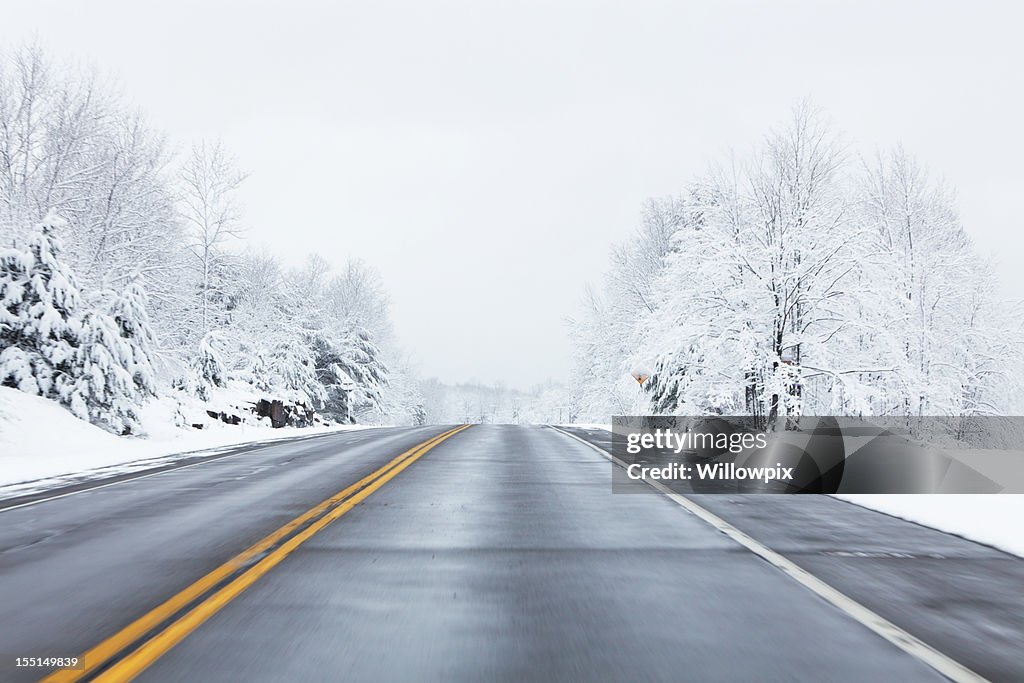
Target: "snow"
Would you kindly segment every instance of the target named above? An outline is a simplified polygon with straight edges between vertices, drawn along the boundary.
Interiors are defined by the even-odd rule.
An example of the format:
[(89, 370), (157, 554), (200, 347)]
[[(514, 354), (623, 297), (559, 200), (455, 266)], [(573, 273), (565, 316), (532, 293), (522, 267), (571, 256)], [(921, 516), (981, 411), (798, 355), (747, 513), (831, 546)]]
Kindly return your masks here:
[[(269, 441), (335, 431), (369, 428), (365, 426), (326, 426), (272, 429), (264, 420), (233, 426), (196, 414), (198, 405), (182, 404), (166, 398), (149, 401), (140, 412), (141, 422), (148, 432), (146, 437), (120, 437), (77, 418), (56, 402), (6, 387), (0, 387), (0, 499), (67, 483), (68, 475), (74, 474), (77, 481), (157, 466), (180, 457), (205, 450), (212, 454), (226, 447), (256, 441)], [(250, 397), (236, 389), (222, 391), (217, 397), (219, 405), (228, 407)], [(175, 427), (175, 417), (180, 409), (188, 419), (205, 424), (203, 430)]]
[(865, 494), (861, 495), (836, 495), (840, 499), (929, 527), (992, 546), (1024, 558), (1024, 534), (1020, 520), (1024, 519), (1024, 495), (1012, 494), (970, 495), (946, 495), (936, 494), (924, 495)]

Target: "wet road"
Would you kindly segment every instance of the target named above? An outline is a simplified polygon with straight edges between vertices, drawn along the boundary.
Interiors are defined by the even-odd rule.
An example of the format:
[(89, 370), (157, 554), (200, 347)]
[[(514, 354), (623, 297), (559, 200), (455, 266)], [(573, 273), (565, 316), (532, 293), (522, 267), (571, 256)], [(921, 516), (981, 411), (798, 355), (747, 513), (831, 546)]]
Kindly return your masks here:
[[(67, 680), (218, 681), (472, 680), (945, 681), (921, 660), (899, 649), (663, 495), (612, 495), (610, 464), (591, 448), (548, 427), (481, 425), (451, 434), (431, 447), (415, 448), (449, 428), (367, 430), (271, 446), (179, 470), (0, 513), (0, 680), (38, 680), (49, 670), (12, 667), (14, 657), (79, 655), (107, 642), (110, 658), (94, 657), (87, 671), (61, 675)], [(1002, 618), (971, 617), (994, 629), (991, 680), (1006, 680), (1021, 656), (1002, 647), (1020, 612), (1002, 603)], [(366, 476), (366, 481), (205, 585), (201, 582), (243, 550)], [(194, 596), (127, 637), (126, 627), (197, 584)], [(816, 549), (815, 538), (790, 534), (787, 544)], [(1006, 555), (1006, 578), (1011, 584), (1021, 563)], [(821, 514), (841, 517), (849, 506), (836, 502)], [(878, 593), (893, 595), (881, 578)], [(871, 571), (855, 583), (872, 582)]]

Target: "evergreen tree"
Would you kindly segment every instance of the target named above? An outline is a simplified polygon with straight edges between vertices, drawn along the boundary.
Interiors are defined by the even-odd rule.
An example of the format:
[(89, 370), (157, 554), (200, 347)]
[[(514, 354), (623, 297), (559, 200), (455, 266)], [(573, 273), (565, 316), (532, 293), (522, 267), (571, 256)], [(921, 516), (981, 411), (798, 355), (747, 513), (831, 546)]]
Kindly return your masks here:
[(354, 396), (355, 402), (353, 410), (357, 412), (380, 412), (382, 408), (382, 389), (387, 386), (389, 373), (380, 350), (372, 340), (370, 333), (364, 328), (358, 327), (353, 329), (345, 336), (341, 345), (340, 365), (358, 386)]
[(248, 366), (243, 374), (243, 378), (251, 384), (258, 390), (266, 392), (272, 390), (272, 372), (265, 353), (262, 347), (256, 350), (252, 355)]
[(388, 369), (381, 356), (380, 350), (373, 342), (367, 330), (356, 327), (341, 336), (337, 341), (322, 334), (315, 335), (312, 340), (317, 378), (325, 388), (326, 394), (322, 412), (333, 419), (345, 422), (355, 420), (358, 415), (383, 411), (382, 389), (388, 385)]
[(155, 336), (151, 326), (147, 310), (148, 300), (137, 273), (133, 273), (124, 291), (111, 302), (110, 313), (118, 327), (121, 337), (125, 340), (130, 354), (126, 360), (126, 369), (130, 372), (137, 394), (142, 397), (156, 395), (157, 391), (154, 361)]
[(213, 387), (224, 387), (226, 379), (226, 370), (222, 356), (222, 339), (220, 334), (215, 331), (205, 333), (200, 341), (198, 352), (191, 364), (196, 380), (194, 388), (196, 394), (204, 401), (211, 399)]
[(0, 251), (0, 347), (0, 383), (32, 394), (59, 399), (67, 404), (73, 383), (72, 368), (81, 331), (80, 306), (81, 297), (73, 273), (64, 261), (62, 245), (56, 233), (64, 224), (63, 220), (51, 214), (34, 230), (23, 250), (16, 247)]
[(328, 397), (324, 387), (317, 379), (314, 359), (305, 340), (294, 335), (288, 335), (279, 340), (272, 349), (270, 359), (274, 386), (282, 390), (287, 398), (304, 403), (308, 406), (321, 406)]
[(84, 315), (79, 347), (74, 360), (74, 387), (70, 394), (70, 409), (81, 418), (105, 424), (117, 433), (125, 434), (137, 431), (139, 420), (137, 409), (144, 399), (157, 393), (152, 361), (152, 335), (145, 306), (145, 293), (134, 276), (122, 294), (107, 293), (98, 298), (94, 307)]
[(138, 394), (131, 371), (131, 347), (121, 335), (116, 320), (104, 310), (90, 310), (84, 316), (80, 342), (74, 362), (76, 378), (68, 397), (71, 411), (81, 419), (104, 423), (118, 433), (125, 434), (132, 432), (138, 424), (136, 399)]

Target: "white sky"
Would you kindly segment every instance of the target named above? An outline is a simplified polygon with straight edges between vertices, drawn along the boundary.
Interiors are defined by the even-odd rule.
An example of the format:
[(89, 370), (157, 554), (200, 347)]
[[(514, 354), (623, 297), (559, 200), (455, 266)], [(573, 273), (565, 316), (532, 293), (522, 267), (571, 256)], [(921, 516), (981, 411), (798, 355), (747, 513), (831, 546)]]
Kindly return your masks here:
[(629, 235), (644, 197), (675, 193), (729, 146), (745, 152), (801, 98), (810, 95), (861, 150), (900, 142), (958, 188), (964, 222), (983, 252), (998, 252), (1007, 292), (1024, 292), (1024, 247), (1018, 201), (1024, 178), (1022, 3), (920, 2), (481, 2), (170, 2), (35, 2), (5, 6), (0, 41), (21, 44), (34, 36), (56, 56), (84, 61), (120, 81), (124, 94), (181, 148), (197, 137), (222, 138), (251, 176), (242, 194), (251, 237), (294, 263), (314, 248), (336, 263), (357, 254), (381, 270), (391, 296), (396, 329), (425, 374), (452, 381), (474, 378), (520, 386), (566, 375), (570, 354), (564, 319), (575, 311), (585, 283), (599, 281), (611, 244)]

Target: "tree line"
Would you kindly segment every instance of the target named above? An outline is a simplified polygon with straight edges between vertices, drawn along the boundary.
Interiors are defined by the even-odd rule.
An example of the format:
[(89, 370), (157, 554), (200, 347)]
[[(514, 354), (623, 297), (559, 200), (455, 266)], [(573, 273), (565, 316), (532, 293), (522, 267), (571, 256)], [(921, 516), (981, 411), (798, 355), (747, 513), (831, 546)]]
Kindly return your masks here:
[[(753, 154), (722, 159), (677, 196), (647, 202), (638, 232), (614, 250), (602, 287), (589, 290), (583, 313), (571, 322), (577, 358), (573, 372), (573, 411), (584, 418), (604, 419), (613, 414), (745, 414), (773, 424), (780, 418), (804, 415), (967, 415), (1020, 414), (1022, 398), (1022, 318), (1020, 305), (1000, 298), (992, 263), (977, 253), (959, 218), (953, 191), (901, 147), (866, 158), (856, 156), (813, 105), (797, 105), (788, 124), (769, 133)], [(627, 374), (637, 363), (650, 368), (651, 377), (641, 388)]]
[(151, 396), (181, 392), (203, 399), (230, 382), (241, 382), (272, 397), (304, 403), (339, 421), (371, 420), (412, 421), (423, 419), (422, 398), (391, 330), (387, 298), (377, 273), (363, 261), (348, 259), (336, 269), (321, 256), (312, 254), (304, 266), (294, 269), (246, 242), (238, 189), (246, 178), (221, 144), (200, 142), (181, 155), (96, 74), (52, 63), (38, 46), (29, 46), (0, 57), (0, 290), (0, 384), (61, 401), (78, 415), (122, 434), (139, 430), (138, 407)]

